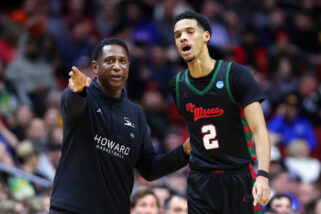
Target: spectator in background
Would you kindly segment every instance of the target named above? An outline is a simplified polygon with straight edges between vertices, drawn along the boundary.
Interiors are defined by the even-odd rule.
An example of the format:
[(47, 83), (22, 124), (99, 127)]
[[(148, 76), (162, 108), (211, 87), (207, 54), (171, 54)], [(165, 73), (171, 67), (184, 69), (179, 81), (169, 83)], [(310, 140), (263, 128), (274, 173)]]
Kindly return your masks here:
[(178, 129), (172, 128), (170, 129), (168, 129), (168, 130), (164, 137), (162, 144), (165, 150), (166, 151), (170, 151), (175, 148), (179, 145), (183, 143), (183, 141), (180, 133)]
[(14, 113), (14, 117), (10, 128), (11, 130), (21, 142), (23, 140), (26, 138), (26, 131), (28, 126), (30, 122), (33, 117), (33, 114), (31, 108), (27, 105), (20, 105), (16, 110)]
[(19, 39), (19, 35), (20, 37), (22, 31), (21, 26), (11, 20), (5, 20), (7, 21), (3, 22), (2, 28), (2, 32), (0, 40), (0, 61), (4, 63), (4, 65), (7, 65), (13, 61), (17, 55), (17, 48)]
[(25, 212), (28, 214), (48, 214), (49, 212), (50, 198), (47, 193), (46, 195), (42, 195), (30, 198), (31, 199), (26, 200), (26, 207)]
[(36, 169), (41, 174), (47, 179), (53, 182), (57, 167), (58, 167), (58, 164), (61, 157), (61, 146), (62, 148), (61, 142), (50, 142), (47, 146), (47, 148), (45, 152), (40, 153), (39, 158), (39, 162)]
[(310, 182), (308, 183), (301, 183), (298, 189), (298, 197), (300, 201), (301, 205), (301, 212), (303, 212), (304, 208), (309, 204), (315, 200), (320, 194), (320, 186), (315, 183)]
[(46, 109), (44, 116), (44, 121), (48, 130), (49, 131), (56, 127), (58, 124), (60, 117), (60, 113), (59, 109), (58, 109), (54, 107), (50, 107)]
[(296, 64), (300, 56), (299, 55), (297, 47), (290, 42), (290, 36), (288, 32), (281, 30), (277, 32), (276, 32), (273, 45), (272, 45), (268, 48), (269, 56), (271, 64), (271, 69), (274, 70), (278, 69), (279, 60), (283, 58), (286, 58), (290, 61), (292, 65), (291, 67), (294, 67)]
[(321, 170), (321, 166), (320, 162), (316, 159), (310, 157), (311, 152), (306, 140), (295, 139), (291, 141), (287, 147), (287, 155), (285, 159), (285, 164), (288, 169), (290, 172), (294, 172), (296, 174), (301, 178), (302, 182), (315, 182), (318, 180)]
[[(39, 173), (36, 169), (39, 162), (39, 150), (31, 141), (27, 140), (20, 142), (18, 147), (17, 148), (16, 152), (18, 157), (21, 164), (19, 168), (31, 174), (33, 174), (39, 176), (44, 177), (43, 175)], [(8, 183), (9, 181), (10, 188), (14, 198), (19, 201), (23, 200), (27, 198), (35, 196), (38, 192), (42, 190), (40, 186), (34, 185), (29, 181), (23, 178), (16, 176), (12, 176), (13, 177), (10, 177)]]
[(270, 133), (272, 144), (277, 145), (284, 147), (288, 146), (293, 139), (305, 139), (308, 143), (310, 149), (314, 149), (317, 144), (315, 135), (313, 131), (312, 124), (305, 118), (298, 116), (298, 99), (296, 95), (290, 93), (286, 98), (283, 104), (278, 107), (277, 113), (268, 123), (268, 129)]
[(148, 81), (156, 82), (159, 88), (159, 89), (165, 97), (169, 96), (168, 88), (169, 86), (169, 82), (171, 78), (175, 73), (174, 66), (167, 60), (166, 47), (164, 46), (158, 45), (154, 45), (150, 50), (150, 58), (149, 62), (147, 66), (148, 76)]
[(171, 174), (166, 177), (166, 183), (170, 189), (171, 189), (177, 193), (181, 194), (185, 194), (186, 193), (187, 183), (186, 175), (186, 171), (185, 169), (181, 169)]
[(27, 129), (26, 130), (26, 139), (31, 140), (35, 145), (36, 146), (43, 151), (47, 145), (48, 141), (47, 137), (48, 131), (48, 129), (43, 119), (39, 118), (33, 118), (28, 125)]
[(155, 22), (148, 17), (150, 16), (149, 11), (144, 11), (144, 9), (150, 9), (149, 6), (142, 1), (124, 1), (123, 3), (124, 12), (122, 17), (121, 22), (126, 24), (132, 31), (130, 37), (130, 39), (133, 43), (145, 46), (150, 46), (154, 45), (161, 44), (161, 35), (159, 31), (156, 26)]
[(101, 38), (107, 37), (107, 36), (111, 35), (111, 33), (118, 21), (119, 10), (118, 5), (116, 0), (112, 0), (108, 1), (99, 1), (100, 5), (99, 11), (95, 17), (95, 26), (97, 29)]
[(313, 71), (306, 71), (301, 77), (298, 86), (299, 109), (300, 115), (307, 118), (315, 126), (320, 128), (321, 126), (321, 84), (320, 86), (318, 80), (315, 75)]
[(188, 214), (187, 201), (187, 200), (186, 196), (175, 194), (173, 194), (166, 200), (165, 205), (166, 210), (166, 214)]
[[(20, 49), (19, 57), (10, 64), (8, 66), (6, 70), (5, 77), (7, 78), (15, 84), (21, 86), (23, 90), (27, 92), (33, 103), (33, 107), (35, 112), (37, 116), (42, 116), (44, 109), (44, 99), (47, 93), (55, 88), (56, 88), (56, 84), (51, 67), (44, 59), (42, 53), (41, 38), (37, 38), (33, 36), (29, 35), (25, 38), (26, 39), (25, 44), (22, 44)], [(24, 38), (22, 38), (22, 43), (24, 42)]]
[(279, 172), (275, 173), (271, 179), (271, 181), (270, 185), (271, 185), (272, 196), (276, 194), (287, 194), (291, 199), (292, 209), (296, 211), (299, 210), (301, 205), (297, 195), (299, 190), (300, 183), (294, 175), (292, 175), (287, 171), (283, 169), (282, 168)]
[(201, 9), (201, 13), (208, 19), (212, 29), (213, 35), (215, 32), (215, 36), (212, 36), (209, 42), (209, 45), (213, 46), (220, 49), (225, 49), (227, 45), (228, 47), (229, 41), (229, 37), (228, 32), (226, 26), (223, 24), (222, 19), (222, 14), (224, 14), (224, 11), (221, 4), (217, 1), (211, 0), (205, 0), (203, 4)]
[(131, 214), (158, 214), (159, 206), (159, 201), (157, 197), (153, 191), (149, 189), (145, 190), (143, 190), (138, 192), (134, 195), (133, 196), (131, 200)]
[(100, 39), (99, 34), (95, 26), (94, 20), (92, 15), (90, 13), (93, 8), (92, 7), (93, 3), (92, 1), (82, 0), (71, 0), (67, 1), (64, 1), (66, 9), (66, 13), (64, 14), (63, 19), (68, 26), (72, 25), (75, 23), (82, 23), (84, 29), (85, 28), (86, 28), (86, 32), (87, 34), (85, 38), (85, 40), (93, 44), (97, 42)]
[(241, 43), (239, 46), (235, 46), (232, 51), (232, 54), (234, 58), (235, 62), (236, 62), (243, 65), (250, 65), (255, 66), (258, 70), (260, 72), (265, 75), (268, 75), (269, 71), (269, 61), (266, 49), (262, 46), (260, 44), (256, 35), (255, 30), (252, 26), (247, 26), (243, 34)]
[(277, 194), (273, 196), (267, 205), (267, 209), (272, 209), (276, 211), (277, 211), (278, 214), (290, 214), (292, 213), (291, 204), (291, 199), (288, 195), (284, 194)]
[(229, 52), (232, 48), (234, 46), (240, 45), (241, 41), (242, 35), (243, 26), (241, 25), (237, 15), (234, 11), (230, 10), (228, 10), (224, 12), (224, 16), (222, 17), (224, 20), (224, 22), (228, 31), (229, 36), (229, 40), (227, 42), (224, 46), (224, 50)]
[(292, 35), (296, 35), (293, 38), (293, 42), (302, 50), (306, 51), (308, 53), (312, 53), (316, 54), (319, 53), (321, 46), (320, 48), (320, 43), (318, 43), (318, 30), (319, 30), (316, 24), (313, 20), (311, 16), (311, 14), (306, 13), (302, 11), (299, 11), (293, 15), (294, 26), (291, 33)]
[(93, 47), (92, 43), (88, 40), (89, 32), (90, 34), (90, 29), (88, 25), (85, 21), (74, 21), (69, 24), (69, 33), (62, 37), (58, 40), (58, 44), (61, 56), (62, 62), (62, 72), (65, 80), (67, 80), (69, 69), (74, 65), (76, 65), (79, 59), (84, 56), (88, 57), (92, 55), (91, 54)]
[(5, 73), (5, 68), (2, 61), (0, 59), (0, 110), (1, 118), (5, 120), (7, 123), (12, 122), (13, 118), (13, 113), (19, 106), (20, 105), (24, 104), (28, 105), (32, 105), (31, 101), (24, 90), (23, 90), (21, 86), (15, 84), (11, 81), (7, 79), (4, 77)]
[(168, 198), (172, 195), (174, 191), (167, 185), (167, 182), (164, 182), (164, 184), (158, 185), (157, 184), (152, 187), (152, 191), (154, 192), (158, 199), (159, 203), (159, 214), (164, 214), (166, 213), (165, 208), (165, 203)]
[(166, 45), (173, 45), (176, 43), (175, 42), (172, 36), (171, 25), (172, 27), (172, 21), (176, 6), (177, 6), (177, 1), (167, 0), (163, 0), (165, 1), (158, 2), (154, 11), (154, 15), (155, 23), (160, 32), (160, 34), (162, 38), (162, 42)]
[(271, 43), (270, 39), (271, 41), (270, 35), (265, 32), (268, 31), (268, 27), (270, 22), (269, 17), (272, 11), (277, 7), (276, 0), (261, 0), (263, 1), (259, 1), (258, 9), (254, 11), (253, 18), (252, 22), (255, 28), (258, 35), (259, 39), (263, 46), (267, 47), (272, 44)]
[(150, 84), (151, 88), (149, 90), (145, 90), (145, 91), (142, 96), (142, 102), (141, 104), (145, 114), (146, 119), (151, 130), (151, 135), (152, 137), (156, 137), (158, 142), (162, 141), (167, 129), (168, 125), (167, 116), (166, 118), (167, 112), (167, 106), (166, 102), (161, 93), (158, 89), (157, 86), (155, 88), (153, 84)]
[(285, 97), (290, 94), (296, 92), (298, 82), (298, 78), (296, 77), (294, 72), (293, 70), (293, 66), (288, 58), (283, 57), (278, 59), (278, 63), (277, 65), (276, 72), (273, 76), (274, 81), (272, 83), (273, 87), (271, 87), (271, 92), (268, 94), (273, 105), (274, 106), (275, 106), (281, 102), (284, 98)]
[(317, 198), (308, 204), (306, 205), (305, 210), (305, 214), (321, 214), (321, 196), (320, 194)]

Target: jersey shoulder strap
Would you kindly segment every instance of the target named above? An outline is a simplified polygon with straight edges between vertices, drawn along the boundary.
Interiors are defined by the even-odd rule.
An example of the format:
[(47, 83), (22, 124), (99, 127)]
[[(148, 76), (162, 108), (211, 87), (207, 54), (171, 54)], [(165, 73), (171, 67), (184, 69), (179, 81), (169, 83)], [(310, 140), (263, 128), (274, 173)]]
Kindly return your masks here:
[(180, 109), (180, 105), (179, 94), (179, 81), (182, 74), (183, 73), (185, 72), (183, 71), (181, 72), (179, 72), (176, 77), (175, 85), (176, 93), (176, 100), (177, 108)]
[(227, 92), (230, 99), (234, 104), (239, 106), (240, 104), (241, 103), (237, 102), (232, 93), (230, 86), (229, 76), (232, 63), (233, 62), (229, 62), (228, 61), (226, 70), (225, 83)]

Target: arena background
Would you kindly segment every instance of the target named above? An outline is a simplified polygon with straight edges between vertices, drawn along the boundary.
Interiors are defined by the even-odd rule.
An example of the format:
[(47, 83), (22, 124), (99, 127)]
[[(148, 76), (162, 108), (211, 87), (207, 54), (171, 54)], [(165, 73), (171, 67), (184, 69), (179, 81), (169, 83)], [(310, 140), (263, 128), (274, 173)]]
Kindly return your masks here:
[[(151, 131), (152, 139), (157, 152), (163, 153), (172, 149), (183, 142), (188, 136), (183, 118), (179, 116), (168, 90), (169, 79), (178, 72), (183, 70), (186, 66), (177, 53), (172, 35), (172, 18), (184, 10), (195, 10), (208, 18), (213, 30), (209, 46), (211, 55), (216, 59), (225, 59), (249, 66), (257, 82), (268, 98), (262, 104), (272, 142), (271, 178), (270, 183), (272, 194), (285, 193), (291, 197), (293, 213), (321, 213), (313, 210), (321, 206), (320, 178), (321, 138), (321, 0), (143, 0), (139, 1), (101, 0), (1, 0), (0, 5), (0, 168), (0, 213), (48, 213), (51, 185), (60, 156), (62, 136), (62, 124), (59, 109), (60, 92), (67, 86), (69, 69), (74, 65), (87, 75), (93, 77), (91, 69), (91, 53), (94, 46), (100, 39), (113, 36), (123, 39), (129, 47), (131, 65), (127, 88), (128, 96), (143, 108)], [(135, 183), (134, 192), (146, 188), (153, 188), (161, 201), (160, 213), (164, 214), (163, 201), (173, 192), (186, 194), (186, 168), (176, 173), (153, 182), (147, 182), (137, 174)]]

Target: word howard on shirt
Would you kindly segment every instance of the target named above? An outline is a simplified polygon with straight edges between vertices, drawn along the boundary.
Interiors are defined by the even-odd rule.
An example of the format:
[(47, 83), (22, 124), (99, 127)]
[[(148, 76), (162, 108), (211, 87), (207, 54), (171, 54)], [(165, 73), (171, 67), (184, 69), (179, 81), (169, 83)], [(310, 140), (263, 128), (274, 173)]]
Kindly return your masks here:
[(122, 159), (126, 156), (128, 156), (130, 151), (130, 147), (125, 146), (118, 143), (107, 138), (100, 136), (96, 134), (95, 138), (94, 136), (94, 141), (97, 143), (96, 148), (97, 149), (101, 150), (108, 153), (109, 154), (113, 155)]

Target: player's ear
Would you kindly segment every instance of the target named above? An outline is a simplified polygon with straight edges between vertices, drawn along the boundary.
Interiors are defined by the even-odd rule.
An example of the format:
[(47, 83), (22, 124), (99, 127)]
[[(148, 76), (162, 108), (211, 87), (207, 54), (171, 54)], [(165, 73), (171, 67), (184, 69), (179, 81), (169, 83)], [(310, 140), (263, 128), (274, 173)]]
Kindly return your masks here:
[(92, 68), (95, 74), (99, 73), (98, 72), (98, 65), (96, 61), (94, 60), (91, 62)]
[(203, 37), (204, 36), (203, 38), (206, 43), (208, 43), (210, 39), (211, 36), (209, 32), (208, 31), (204, 31)]

